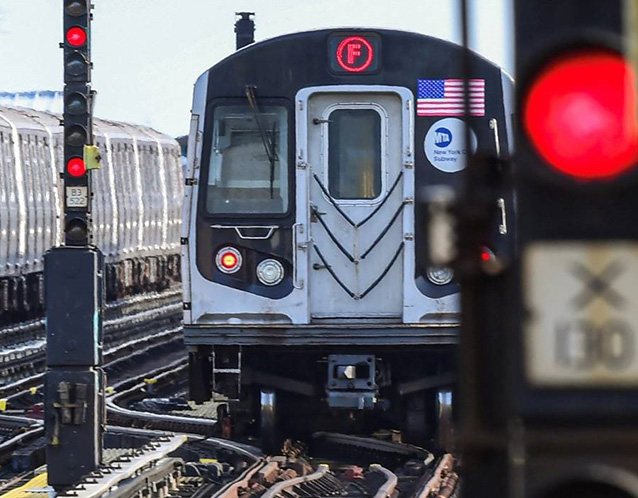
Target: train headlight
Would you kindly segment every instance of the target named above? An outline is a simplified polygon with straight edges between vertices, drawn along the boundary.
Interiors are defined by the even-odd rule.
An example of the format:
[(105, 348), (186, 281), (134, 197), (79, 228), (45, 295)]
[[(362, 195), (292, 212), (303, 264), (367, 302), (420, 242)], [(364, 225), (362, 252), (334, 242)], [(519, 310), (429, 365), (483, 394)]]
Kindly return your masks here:
[(232, 247), (224, 247), (216, 254), (216, 266), (222, 273), (231, 274), (236, 272), (241, 268), (242, 262), (242, 257), (240, 252), (236, 249)]
[(427, 273), (427, 277), (433, 284), (440, 285), (444, 285), (449, 284), (452, 280), (454, 273), (452, 269), (448, 267), (438, 267), (428, 267)]
[(272, 286), (279, 284), (284, 278), (284, 270), (283, 266), (280, 262), (273, 259), (267, 259), (262, 261), (258, 264), (256, 272), (259, 280), (263, 285)]

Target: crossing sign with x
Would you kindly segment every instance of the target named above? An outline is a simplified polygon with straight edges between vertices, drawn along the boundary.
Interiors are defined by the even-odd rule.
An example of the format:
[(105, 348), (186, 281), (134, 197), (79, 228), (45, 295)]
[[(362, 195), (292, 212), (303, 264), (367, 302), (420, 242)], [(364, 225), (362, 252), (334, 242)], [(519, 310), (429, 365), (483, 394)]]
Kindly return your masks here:
[(538, 242), (527, 246), (523, 255), (523, 268), (524, 272), (523, 297), (526, 315), (523, 325), (527, 379), (534, 385), (553, 387), (617, 387), (638, 385), (638, 268), (638, 245), (626, 242)]

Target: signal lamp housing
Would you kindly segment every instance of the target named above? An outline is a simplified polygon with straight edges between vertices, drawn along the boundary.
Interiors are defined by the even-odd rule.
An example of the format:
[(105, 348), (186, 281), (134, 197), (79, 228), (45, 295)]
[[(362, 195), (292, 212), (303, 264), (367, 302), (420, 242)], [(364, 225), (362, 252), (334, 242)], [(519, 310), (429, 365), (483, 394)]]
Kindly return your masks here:
[(241, 253), (236, 249), (232, 247), (224, 247), (218, 251), (215, 260), (217, 268), (223, 273), (228, 274), (236, 273), (241, 268), (243, 260)]
[(72, 16), (78, 17), (87, 13), (87, 0), (67, 0), (65, 3), (65, 9), (66, 13)]
[(74, 92), (69, 94), (65, 98), (65, 107), (67, 112), (74, 115), (78, 115), (83, 114), (88, 112), (87, 97), (83, 94), (78, 92)]
[(87, 143), (87, 131), (83, 126), (79, 125), (73, 125), (68, 127), (66, 131), (66, 143), (71, 146), (80, 147)]
[(72, 242), (80, 243), (88, 239), (88, 226), (86, 220), (79, 218), (73, 218), (68, 220), (65, 226), (66, 237)]
[(625, 172), (636, 164), (638, 157), (638, 99), (636, 95), (636, 75), (630, 63), (620, 54), (607, 50), (598, 48), (568, 52), (554, 58), (540, 72), (526, 89), (522, 103), (521, 114), (525, 132), (539, 155), (554, 169), (579, 181), (586, 181), (610, 179)]
[(89, 63), (84, 55), (78, 52), (74, 52), (65, 57), (65, 77), (69, 80), (77, 80), (88, 79), (88, 75)]

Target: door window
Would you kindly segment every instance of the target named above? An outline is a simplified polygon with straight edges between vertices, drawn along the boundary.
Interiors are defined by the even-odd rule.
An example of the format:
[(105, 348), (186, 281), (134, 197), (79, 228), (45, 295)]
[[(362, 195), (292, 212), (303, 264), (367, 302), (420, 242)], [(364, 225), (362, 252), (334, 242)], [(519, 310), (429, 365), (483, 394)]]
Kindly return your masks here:
[(376, 199), (381, 195), (382, 186), (381, 115), (373, 109), (338, 109), (331, 112), (329, 116), (328, 135), (328, 177), (329, 193), (334, 199), (351, 200), (365, 200)]

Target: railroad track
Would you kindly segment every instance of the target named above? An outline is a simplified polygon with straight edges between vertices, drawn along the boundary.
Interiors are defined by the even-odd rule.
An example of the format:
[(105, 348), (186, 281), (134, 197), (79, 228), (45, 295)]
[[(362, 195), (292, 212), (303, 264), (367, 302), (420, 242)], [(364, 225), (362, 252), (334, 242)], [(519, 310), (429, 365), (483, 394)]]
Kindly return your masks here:
[[(168, 353), (185, 357), (186, 353), (183, 344), (181, 332), (181, 326), (173, 327), (157, 331), (152, 335), (148, 334), (142, 337), (123, 342), (106, 350), (104, 357), (104, 367), (108, 379), (117, 379), (127, 375), (128, 370), (141, 364), (150, 358), (151, 361), (160, 362)], [(44, 381), (44, 372), (43, 372), (0, 387), (0, 398), (4, 401), (6, 413), (25, 412), (43, 401), (41, 388)]]
[[(187, 496), (225, 498), (316, 498), (331, 496), (367, 498), (451, 498), (458, 493), (458, 476), (454, 470), (455, 460), (448, 453), (437, 460), (432, 453), (416, 446), (364, 437), (329, 433), (316, 433), (308, 448), (304, 445), (286, 445), (283, 455), (271, 457), (257, 462), (245, 471), (240, 478), (215, 491), (213, 483), (201, 483), (196, 486), (188, 479), (178, 493), (180, 497)], [(215, 420), (136, 410), (126, 407), (148, 396), (144, 379), (140, 376), (122, 384), (116, 393), (107, 400), (109, 421), (167, 430), (195, 431), (199, 434), (215, 434)], [(187, 364), (183, 361), (177, 361), (153, 372), (157, 396), (178, 392), (186, 378)]]
[[(181, 319), (181, 291), (172, 289), (162, 293), (153, 293), (129, 298), (106, 305), (104, 312), (104, 347), (112, 349), (128, 342), (135, 338), (144, 336), (177, 324)], [(34, 376), (44, 371), (46, 359), (45, 350), (46, 342), (44, 336), (44, 320), (37, 321), (5, 328), (0, 330), (0, 384), (14, 384), (25, 378)]]
[[(163, 292), (157, 292), (147, 293), (122, 299), (105, 304), (104, 309), (104, 319), (107, 321), (146, 311), (153, 307), (157, 308), (171, 304), (178, 304), (181, 300), (181, 288), (171, 288)], [(11, 325), (0, 328), (0, 348), (12, 347), (14, 345), (44, 338), (45, 330), (45, 319), (40, 319)]]
[[(330, 496), (361, 498), (452, 498), (457, 496), (459, 486), (453, 457), (447, 453), (437, 460), (426, 461), (409, 459), (396, 468), (387, 468), (378, 464), (372, 464), (365, 469), (353, 463), (329, 462), (304, 455), (284, 455), (264, 457), (257, 448), (221, 439), (151, 430), (132, 429), (108, 426), (106, 437), (105, 463), (66, 492), (78, 498), (102, 496), (108, 490), (118, 487), (117, 497), (135, 496), (189, 498), (322, 498)], [(35, 471), (17, 476), (0, 486), (0, 494), (19, 487), (27, 493), (30, 486), (41, 489), (46, 484)], [(22, 438), (42, 430), (42, 426), (36, 423)]]
[[(112, 497), (145, 496), (163, 498), (170, 496), (185, 498), (198, 495), (202, 489), (209, 489), (213, 493), (227, 484), (240, 478), (244, 470), (263, 460), (260, 449), (227, 441), (207, 438), (194, 435), (135, 429), (108, 426), (105, 438), (104, 463), (71, 488), (66, 490), (64, 494), (80, 498), (96, 498), (107, 493)], [(13, 476), (0, 485), (0, 495), (13, 490), (15, 494), (28, 493), (33, 489), (46, 488), (46, 470), (41, 468), (34, 471)]]
[[(216, 418), (198, 416), (185, 414), (181, 415), (129, 408), (130, 405), (149, 396), (148, 390), (151, 385), (154, 395), (174, 394), (183, 390), (187, 382), (188, 368), (188, 362), (186, 358), (180, 358), (167, 365), (139, 375), (114, 386), (114, 393), (106, 398), (108, 423), (159, 430), (181, 432), (211, 436), (217, 433), (217, 422)], [(152, 379), (152, 384), (148, 382)]]
[[(188, 365), (179, 327), (175, 317), (182, 314), (180, 305), (170, 301), (179, 295), (168, 293), (161, 298), (142, 297), (110, 306), (105, 324), (105, 367), (109, 381), (107, 412), (109, 429), (105, 464), (69, 492), (79, 497), (96, 497), (117, 485), (121, 498), (141, 493), (150, 497), (283, 498), (306, 498), (334, 496), (364, 498), (447, 498), (456, 496), (458, 479), (451, 455), (445, 455), (437, 460), (429, 452), (414, 446), (348, 435), (323, 433), (316, 434), (308, 448), (290, 451), (290, 446), (279, 456), (263, 457), (256, 448), (212, 437), (217, 433), (216, 418), (188, 414), (188, 405), (178, 414), (157, 410), (158, 400), (149, 399), (183, 392), (187, 383)], [(0, 491), (22, 486), (42, 487), (42, 477), (31, 469), (44, 459), (44, 427), (40, 420), (5, 415), (0, 417), (0, 481), (7, 481)], [(0, 386), (0, 396), (8, 413), (33, 413), (33, 406), (41, 406), (43, 373), (37, 373)], [(0, 349), (0, 372), (12, 371), (14, 376), (21, 375), (20, 364), (33, 363), (43, 354), (43, 339), (34, 337), (22, 345)], [(132, 434), (144, 439), (143, 443), (127, 448)], [(114, 434), (126, 434), (129, 440), (113, 445)], [(152, 304), (160, 309), (148, 309)], [(24, 327), (32, 330), (33, 324)]]
[[(437, 459), (429, 452), (416, 446), (370, 438), (328, 433), (316, 433), (310, 446), (297, 443), (284, 445), (281, 456), (265, 457), (254, 447), (212, 437), (215, 420), (143, 412), (121, 407), (143, 396), (147, 385), (142, 374), (115, 384), (117, 391), (108, 398), (109, 423), (144, 426), (145, 430), (108, 426), (106, 448), (115, 446), (112, 441), (113, 433), (140, 434), (152, 439), (133, 449), (117, 449), (116, 456), (109, 448), (105, 465), (69, 492), (78, 497), (99, 496), (109, 487), (117, 486), (123, 491), (117, 496), (126, 497), (145, 489), (148, 497), (282, 498), (322, 498), (330, 496), (362, 498), (451, 498), (458, 494), (458, 476), (454, 468), (455, 462), (450, 454)], [(0, 455), (5, 455), (17, 445), (43, 445), (42, 422), (22, 418), (19, 422), (27, 425), (18, 437), (7, 437), (5, 444), (0, 444)], [(159, 392), (172, 386), (173, 391), (181, 389), (180, 380), (185, 377), (186, 365), (182, 359), (146, 373), (155, 375)], [(371, 459), (392, 463), (366, 463)], [(11, 417), (0, 417), (0, 435), (3, 421)], [(171, 428), (172, 432), (158, 428)]]
[[(315, 433), (308, 445), (286, 445), (283, 456), (271, 457), (256, 463), (237, 480), (214, 492), (212, 483), (204, 483), (197, 488), (189, 481), (189, 492), (182, 490), (179, 495), (212, 496), (219, 498), (308, 498), (329, 496), (379, 498), (399, 497), (420, 498), (449, 498), (457, 495), (458, 476), (454, 469), (455, 461), (451, 454), (447, 454), (438, 459), (425, 449), (413, 445), (364, 437), (331, 433)], [(208, 436), (217, 433), (216, 419), (135, 409), (143, 399), (155, 396), (171, 396), (182, 390), (187, 379), (187, 362), (180, 359), (155, 370), (121, 382), (116, 388), (116, 392), (107, 399), (109, 422), (163, 430), (197, 433)], [(153, 381), (153, 394), (148, 391), (149, 375)]]
[(447, 454), (435, 461), (408, 460), (398, 467), (390, 469), (378, 464), (371, 464), (365, 469), (354, 464), (346, 464), (335, 462), (313, 464), (308, 457), (292, 457), (281, 456), (271, 457), (257, 463), (245, 471), (241, 477), (225, 486), (210, 496), (214, 498), (317, 498), (331, 496), (365, 498), (453, 498), (458, 492), (458, 477), (454, 470), (454, 460), (451, 455)]

